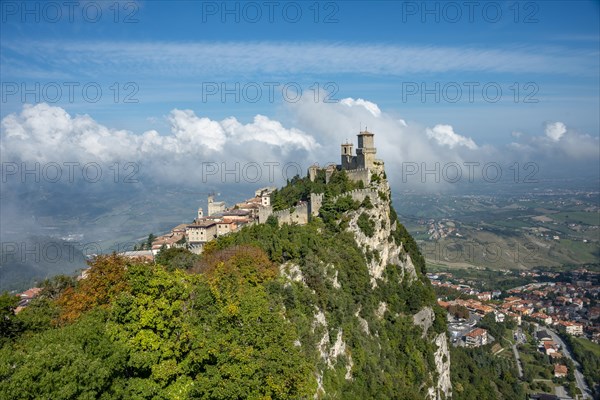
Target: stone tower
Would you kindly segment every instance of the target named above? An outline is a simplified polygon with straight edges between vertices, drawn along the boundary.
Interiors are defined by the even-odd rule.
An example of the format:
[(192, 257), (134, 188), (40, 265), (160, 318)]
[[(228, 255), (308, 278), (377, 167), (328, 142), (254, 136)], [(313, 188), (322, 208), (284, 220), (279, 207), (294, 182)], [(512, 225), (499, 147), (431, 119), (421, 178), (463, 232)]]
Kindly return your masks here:
[(265, 206), (270, 206), (270, 194), (266, 193), (263, 193), (261, 197), (261, 205), (267, 207)]
[(356, 159), (353, 154), (353, 144), (347, 142), (341, 145), (341, 168), (345, 170), (354, 169), (355, 167), (355, 161)]
[(358, 147), (356, 151), (357, 155), (357, 168), (373, 168), (376, 155), (376, 149), (374, 146), (374, 134), (370, 132), (366, 130), (361, 132), (357, 135), (358, 137)]

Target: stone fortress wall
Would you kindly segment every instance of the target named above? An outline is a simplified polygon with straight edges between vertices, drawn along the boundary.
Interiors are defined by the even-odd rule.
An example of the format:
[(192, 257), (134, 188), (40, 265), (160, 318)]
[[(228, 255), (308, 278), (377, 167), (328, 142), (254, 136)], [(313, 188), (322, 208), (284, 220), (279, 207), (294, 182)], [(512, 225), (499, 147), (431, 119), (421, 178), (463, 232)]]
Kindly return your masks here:
[[(322, 205), (323, 199), (323, 194), (311, 193), (309, 201), (283, 210), (273, 211), (271, 206), (263, 207), (259, 210), (259, 223), (265, 223), (269, 216), (273, 216), (277, 218), (280, 225), (287, 223), (291, 224), (295, 223), (299, 225), (307, 224), (312, 217), (317, 216)], [(372, 203), (376, 202), (378, 197), (378, 193), (376, 189), (370, 188), (364, 189), (355, 189), (351, 191), (343, 193), (331, 199), (334, 203), (340, 198), (350, 196), (354, 201), (363, 202), (366, 197), (370, 197)]]

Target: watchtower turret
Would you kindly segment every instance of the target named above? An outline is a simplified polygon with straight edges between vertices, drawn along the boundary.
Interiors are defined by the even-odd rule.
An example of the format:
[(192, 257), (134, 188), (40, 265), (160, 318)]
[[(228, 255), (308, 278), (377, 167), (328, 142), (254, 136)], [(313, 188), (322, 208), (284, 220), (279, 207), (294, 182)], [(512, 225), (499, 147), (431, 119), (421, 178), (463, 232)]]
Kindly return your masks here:
[(375, 160), (376, 154), (376, 149), (374, 146), (374, 134), (370, 132), (365, 129), (358, 134), (358, 147), (356, 151), (357, 155), (357, 163), (359, 168), (373, 168)]

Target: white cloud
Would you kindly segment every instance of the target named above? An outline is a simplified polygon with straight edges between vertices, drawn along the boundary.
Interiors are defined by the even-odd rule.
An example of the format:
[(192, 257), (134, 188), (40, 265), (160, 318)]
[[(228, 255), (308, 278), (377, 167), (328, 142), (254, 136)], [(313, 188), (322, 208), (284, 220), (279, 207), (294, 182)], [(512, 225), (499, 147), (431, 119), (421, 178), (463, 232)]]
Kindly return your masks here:
[[(235, 164), (273, 162), (283, 164), (293, 162), (300, 165), (300, 173), (312, 163), (339, 162), (340, 143), (348, 139), (356, 143), (355, 135), (366, 125), (376, 136), (377, 156), (385, 161), (392, 185), (398, 188), (413, 184), (425, 188), (419, 176), (407, 183), (401, 179), (404, 165), (408, 163), (430, 171), (436, 164), (474, 162), (496, 162), (506, 165), (523, 160), (536, 162), (546, 160), (553, 165), (589, 160), (596, 161), (600, 158), (599, 138), (575, 132), (562, 123), (548, 124), (544, 133), (531, 137), (514, 136), (513, 142), (501, 148), (476, 144), (473, 139), (456, 133), (454, 126), (442, 124), (429, 128), (412, 121), (408, 124), (397, 116), (381, 111), (376, 104), (367, 100), (347, 100), (343, 103), (317, 103), (306, 97), (297, 103), (286, 105), (293, 127), (263, 115), (256, 115), (251, 122), (243, 123), (232, 117), (219, 121), (198, 115), (192, 110), (172, 110), (164, 120), (168, 125), (164, 132), (152, 130), (137, 134), (129, 131), (106, 127), (87, 115), (72, 115), (62, 108), (45, 104), (25, 105), (20, 112), (6, 116), (1, 122), (0, 150), (4, 161), (54, 162), (139, 162), (144, 164), (144, 171), (158, 181), (197, 182), (203, 162), (226, 163), (229, 169)], [(281, 174), (275, 178), (281, 183)], [(433, 183), (431, 176), (426, 183)]]
[(533, 136), (521, 142), (514, 142), (509, 145), (510, 149), (515, 151), (515, 155), (528, 155), (526, 157), (551, 160), (552, 165), (557, 166), (563, 162), (567, 163), (594, 160), (600, 159), (600, 145), (599, 138), (577, 132), (569, 128), (565, 123), (558, 121), (559, 122), (546, 123), (544, 127), (544, 133), (536, 136)]
[(582, 134), (572, 131), (567, 130), (565, 134), (562, 135), (560, 140), (556, 145), (555, 153), (556, 152), (576, 161), (593, 159), (600, 160), (600, 142), (598, 137), (592, 137), (586, 134)]
[(545, 129), (545, 133), (548, 138), (555, 142), (559, 141), (567, 131), (566, 128), (565, 124), (561, 122), (555, 122), (553, 123), (547, 123)]
[[(151, 172), (171, 176), (185, 176), (195, 169), (190, 167), (205, 161), (226, 162), (281, 160), (282, 155), (299, 156), (318, 148), (318, 144), (313, 137), (296, 128), (287, 129), (279, 122), (258, 114), (251, 123), (244, 124), (231, 117), (221, 121), (215, 121), (205, 117), (199, 117), (191, 110), (172, 110), (167, 117), (171, 133), (162, 135), (158, 131), (152, 130), (139, 134), (123, 130), (111, 129), (97, 122), (88, 115), (71, 115), (63, 109), (43, 103), (34, 106), (25, 105), (19, 114), (10, 114), (1, 121), (2, 133), (0, 144), (3, 160), (37, 162), (99, 162), (110, 163), (120, 161), (154, 163), (155, 167)], [(160, 170), (163, 164), (174, 171)]]
[(131, 148), (135, 146), (137, 138), (122, 130), (111, 130), (95, 122), (91, 117), (84, 115), (73, 117), (60, 107), (53, 107), (43, 103), (35, 106), (24, 105), (20, 115), (10, 114), (1, 121), (3, 136), (0, 146), (4, 158), (16, 157), (23, 160), (44, 162), (57, 160), (78, 161), (98, 160), (103, 161), (123, 158), (127, 157)]
[(230, 136), (232, 140), (242, 143), (254, 141), (280, 147), (285, 151), (295, 148), (302, 149), (309, 151), (314, 150), (318, 145), (313, 137), (306, 134), (300, 130), (295, 128), (287, 129), (283, 127), (281, 123), (262, 115), (255, 115), (253, 123), (244, 125), (238, 122), (237, 119), (232, 117), (222, 121), (222, 125)]
[(198, 118), (192, 110), (180, 110), (176, 109), (172, 110), (168, 118), (171, 124), (171, 131), (177, 140), (178, 145), (184, 150), (192, 151), (206, 154), (206, 150), (221, 151), (227, 139), (223, 128), (219, 122), (213, 121), (207, 118)]
[(463, 146), (469, 149), (474, 150), (478, 148), (475, 142), (470, 138), (465, 137), (455, 133), (452, 126), (447, 125), (437, 124), (433, 129), (427, 128), (426, 132), (428, 137), (434, 139), (438, 144), (443, 146), (447, 146), (451, 149), (459, 146)]
[(350, 98), (345, 98), (340, 100), (340, 103), (350, 107), (355, 106), (361, 106), (370, 112), (373, 116), (378, 117), (381, 115), (381, 111), (378, 106), (374, 103), (365, 100), (360, 98), (356, 99)]

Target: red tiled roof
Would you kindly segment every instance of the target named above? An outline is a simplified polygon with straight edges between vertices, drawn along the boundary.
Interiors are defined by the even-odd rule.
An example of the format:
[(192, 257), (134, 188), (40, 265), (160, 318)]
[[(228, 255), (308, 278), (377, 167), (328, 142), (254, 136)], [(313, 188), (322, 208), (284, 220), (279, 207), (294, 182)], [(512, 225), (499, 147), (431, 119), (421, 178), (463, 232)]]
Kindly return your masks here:
[(487, 333), (488, 332), (484, 329), (480, 328), (477, 328), (464, 335), (470, 337), (474, 337), (481, 336)]
[(554, 369), (554, 373), (557, 374), (567, 374), (568, 372), (568, 368), (564, 365), (559, 364), (555, 364)]

